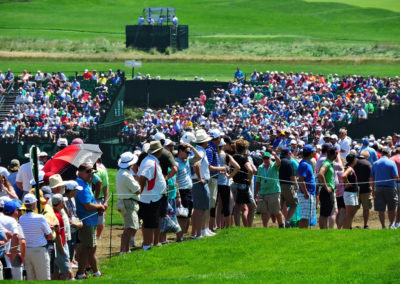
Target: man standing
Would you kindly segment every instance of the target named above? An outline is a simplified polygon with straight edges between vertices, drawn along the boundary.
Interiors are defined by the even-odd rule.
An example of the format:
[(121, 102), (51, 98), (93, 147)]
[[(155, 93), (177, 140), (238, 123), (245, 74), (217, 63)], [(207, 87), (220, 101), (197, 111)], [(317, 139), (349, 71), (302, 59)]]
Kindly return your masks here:
[(206, 212), (210, 207), (210, 196), (208, 184), (210, 177), (209, 163), (207, 159), (206, 148), (211, 138), (202, 128), (196, 132), (196, 139), (195, 143), (197, 144), (196, 149), (202, 159), (194, 164), (194, 170), (198, 179), (193, 180), (193, 186), (192, 190), (193, 200), (192, 231), (191, 238), (194, 239), (198, 239), (204, 236), (212, 236), (215, 234), (209, 232), (206, 225)]
[(159, 243), (159, 239), (160, 214), (161, 200), (166, 192), (166, 181), (163, 175), (160, 164), (159, 159), (161, 157), (163, 148), (160, 141), (151, 141), (149, 150), (147, 152), (148, 154), (141, 163), (137, 174), (139, 177), (139, 182), (141, 190), (140, 202), (139, 203), (139, 215), (143, 221), (142, 231), (143, 235), (143, 250), (148, 250), (151, 248), (151, 244), (156, 245)]
[[(106, 210), (108, 209), (108, 203), (107, 203), (109, 192), (109, 180), (107, 170), (103, 163), (102, 163), (100, 158), (96, 163), (97, 174), (101, 180), (100, 186), (96, 187), (95, 185), (96, 190), (94, 194), (95, 194), (96, 202), (104, 205), (105, 209)], [(106, 211), (100, 216), (99, 214), (98, 223), (96, 237), (97, 238), (99, 239), (104, 228), (106, 213)]]
[(378, 156), (376, 152), (373, 148), (369, 147), (369, 140), (368, 138), (364, 138), (363, 141), (363, 145), (359, 151), (359, 155), (363, 150), (367, 150), (368, 151), (370, 155), (368, 159), (368, 161), (372, 164), (376, 161), (378, 160)]
[(53, 240), (53, 234), (47, 221), (43, 215), (35, 213), (37, 200), (33, 194), (28, 193), (24, 197), (23, 201), (26, 208), (26, 213), (20, 217), (20, 224), (23, 230), (25, 236), (27, 249), (26, 247), (25, 266), (28, 280), (35, 280), (39, 281), (50, 280), (50, 259), (46, 248), (47, 240)]
[(316, 185), (315, 180), (314, 173), (311, 161), (313, 154), (315, 150), (311, 145), (305, 145), (303, 148), (303, 158), (300, 162), (298, 170), (299, 183), (300, 189), (298, 195), (300, 203), (301, 211), (301, 218), (299, 224), (299, 228), (306, 228), (313, 217), (315, 210), (315, 201)]
[(382, 158), (380, 159), (372, 165), (371, 174), (370, 180), (372, 184), (372, 194), (374, 197), (374, 205), (375, 211), (379, 211), (379, 218), (383, 229), (385, 229), (385, 215), (386, 205), (388, 209), (389, 226), (390, 230), (395, 228), (394, 222), (396, 209), (398, 205), (398, 198), (397, 193), (396, 182), (398, 179), (398, 173), (397, 168), (395, 162), (389, 159), (390, 150), (387, 146), (382, 149)]
[(97, 204), (91, 189), (90, 183), (93, 177), (95, 171), (92, 165), (83, 162), (78, 168), (78, 175), (77, 182), (83, 189), (78, 192), (75, 198), (76, 204), (76, 212), (78, 217), (82, 219), (83, 225), (78, 234), (79, 240), (80, 240), (79, 251), (78, 269), (76, 277), (78, 279), (85, 279), (86, 277), (85, 272), (88, 262), (94, 273), (93, 276), (97, 277), (101, 276), (101, 272), (98, 270), (96, 254), (96, 230), (98, 219), (98, 214), (103, 214), (104, 210), (104, 206), (101, 204)]
[(129, 248), (131, 237), (134, 237), (139, 227), (139, 221), (138, 214), (139, 206), (138, 202), (139, 200), (140, 186), (131, 173), (132, 166), (138, 161), (138, 157), (130, 152), (124, 152), (121, 156), (118, 162), (119, 169), (116, 178), (116, 188), (119, 201), (116, 204), (116, 208), (120, 213), (124, 219), (124, 230), (121, 236), (120, 254), (124, 254), (130, 252)]
[[(400, 147), (397, 147), (396, 150), (395, 155), (391, 157), (391, 160), (395, 162), (398, 172), (400, 172)], [(395, 226), (397, 228), (399, 228), (400, 224), (399, 225), (400, 219), (400, 211), (399, 209), (400, 207), (398, 203)], [(398, 199), (399, 199), (398, 202), (400, 203), (400, 182), (399, 179), (396, 183)], [(395, 138), (397, 135), (396, 133)]]
[[(320, 213), (320, 217), (319, 221), (320, 229), (328, 229), (328, 217), (334, 218), (336, 210), (335, 182), (335, 174), (333, 162), (337, 159), (337, 153), (334, 147), (330, 146), (327, 151), (327, 157), (321, 166), (318, 176), (320, 182), (322, 186), (320, 193), (320, 200), (321, 204)], [(334, 220), (330, 223), (334, 224)]]
[(368, 223), (369, 217), (369, 212), (372, 208), (372, 203), (371, 184), (369, 183), (370, 179), (372, 164), (368, 161), (369, 155), (369, 151), (365, 150), (360, 154), (354, 167), (355, 174), (356, 174), (359, 185), (359, 203), (362, 205), (363, 209), (364, 229), (369, 229)]
[(281, 164), (279, 170), (279, 175), (281, 191), (280, 201), (281, 203), (281, 212), (285, 203), (287, 207), (291, 207), (290, 208), (285, 217), (285, 227), (288, 228), (290, 227), (290, 220), (295, 212), (298, 205), (298, 200), (296, 192), (297, 192), (298, 188), (296, 177), (296, 173), (293, 165), (290, 159), (290, 151), (287, 147), (282, 148), (280, 157), (281, 159)]
[(347, 130), (344, 128), (343, 128), (339, 130), (339, 136), (340, 154), (345, 160), (346, 156), (350, 153), (350, 151), (352, 140), (351, 138), (347, 136)]
[[(256, 183), (255, 194), (255, 198), (257, 202), (257, 210), (261, 213), (262, 217), (263, 226), (268, 228), (269, 217), (276, 217), (280, 228), (284, 228), (283, 220), (282, 215), (280, 208), (280, 202), (281, 190), (279, 180), (279, 170), (281, 163), (280, 159), (275, 152), (264, 152), (262, 155), (263, 160), (263, 164), (258, 167)], [(275, 163), (271, 161), (272, 155), (275, 159)]]
[(217, 129), (213, 129), (209, 132), (210, 134), (211, 140), (208, 144), (206, 151), (207, 159), (209, 163), (210, 179), (208, 183), (210, 194), (210, 209), (209, 222), (207, 220), (208, 215), (206, 215), (206, 226), (208, 222), (209, 224), (209, 230), (213, 231), (216, 226), (215, 215), (216, 203), (218, 192), (218, 177), (219, 173), (225, 173), (227, 168), (219, 166), (218, 157), (218, 147), (221, 141), (221, 132)]

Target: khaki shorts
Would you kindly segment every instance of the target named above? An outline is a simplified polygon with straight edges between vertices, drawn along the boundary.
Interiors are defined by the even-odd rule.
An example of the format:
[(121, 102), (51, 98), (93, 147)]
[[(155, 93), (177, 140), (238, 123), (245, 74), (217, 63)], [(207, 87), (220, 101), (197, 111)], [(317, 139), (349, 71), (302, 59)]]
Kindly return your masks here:
[(210, 178), (210, 179), (208, 182), (209, 191), (210, 195), (210, 208), (214, 208), (216, 207), (216, 203), (218, 192), (218, 180), (215, 178)]
[(359, 196), (359, 206), (363, 205), (362, 206), (363, 210), (371, 210), (372, 208), (372, 194), (370, 193), (360, 193)]
[(78, 232), (78, 236), (80, 243), (81, 246), (93, 248), (96, 247), (96, 232), (97, 226), (89, 226), (83, 225), (83, 226)]
[(280, 197), (281, 193), (274, 193), (272, 194), (260, 194), (259, 197), (257, 204), (257, 211), (261, 213), (269, 213), (273, 215), (279, 214), (280, 210)]
[(125, 229), (129, 228), (137, 230), (139, 229), (139, 220), (138, 216), (139, 204), (135, 200), (129, 199), (120, 199), (115, 205), (117, 210), (120, 213), (124, 220), (124, 227)]
[(296, 192), (290, 184), (282, 184), (281, 187), (281, 201), (280, 199), (281, 209), (282, 209), (284, 203), (286, 202), (286, 206), (289, 207), (296, 207), (298, 204), (299, 203)]

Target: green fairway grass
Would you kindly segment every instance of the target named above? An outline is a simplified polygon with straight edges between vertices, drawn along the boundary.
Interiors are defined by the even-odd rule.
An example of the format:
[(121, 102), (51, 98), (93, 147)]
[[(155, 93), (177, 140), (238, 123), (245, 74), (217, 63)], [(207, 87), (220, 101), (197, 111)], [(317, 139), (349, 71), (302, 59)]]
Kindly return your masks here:
[(338, 3), (345, 4), (362, 7), (363, 8), (372, 8), (388, 10), (398, 12), (400, 12), (400, 8), (399, 1), (395, 0), (379, 0), (381, 1), (373, 0), (304, 0), (307, 2), (329, 3)]
[(127, 255), (114, 257), (110, 260), (103, 260), (100, 266), (103, 276), (100, 280), (117, 282), (121, 281), (185, 283), (192, 282), (226, 282), (299, 283), (398, 283), (400, 279), (400, 270), (398, 266), (398, 252), (396, 248), (400, 240), (398, 232), (394, 230), (376, 230), (372, 231), (362, 230), (320, 230), (316, 231), (293, 229), (286, 230), (257, 228), (233, 228), (219, 232), (215, 237), (193, 241), (187, 241), (157, 248), (152, 248), (149, 252), (137, 251)]
[[(354, 56), (400, 57), (400, 2), (393, 0), (381, 0), (372, 5), (372, 0), (364, 5), (362, 0), (338, 1), (344, 3), (320, 2), (308, 2), (301, 0), (282, 0), (278, 2), (270, 0), (191, 1), (177, 0), (167, 5), (175, 7), (181, 24), (189, 24), (190, 47), (181, 54), (198, 55), (210, 54), (229, 56), (249, 55), (270, 56), (309, 56), (313, 57)], [(0, 34), (0, 50), (13, 51), (32, 51), (94, 53), (119, 53), (130, 52), (125, 49), (125, 25), (137, 23), (137, 19), (144, 8), (166, 6), (163, 1), (138, 1), (120, 0), (116, 1), (96, 0), (87, 1), (49, 0), (15, 1), (1, 1)]]
[[(142, 68), (135, 68), (135, 72), (141, 72), (143, 76), (149, 73), (154, 78), (159, 75), (162, 79), (193, 80), (194, 76), (202, 77), (207, 81), (228, 81), (232, 79), (237, 66), (241, 68), (244, 73), (248, 76), (256, 69), (263, 72), (267, 70), (271, 71), (298, 72), (308, 72), (321, 73), (325, 75), (337, 73), (340, 74), (353, 74), (383, 76), (394, 76), (400, 74), (399, 66), (397, 62), (390, 64), (369, 63), (363, 64), (352, 62), (333, 63), (319, 62), (298, 63), (282, 62), (265, 63), (247, 62), (228, 63), (224, 62), (220, 63), (216, 62), (205, 63), (205, 62), (151, 62), (144, 61)], [(111, 67), (114, 71), (119, 68), (126, 71), (126, 78), (131, 79), (132, 69), (124, 67), (124, 62), (86, 62), (66, 61), (58, 60), (48, 61), (28, 59), (23, 59), (19, 60), (2, 60), (0, 63), (0, 70), (4, 71), (11, 67), (15, 75), (20, 74), (26, 69), (34, 74), (38, 70), (45, 72), (54, 72), (61, 71), (68, 75), (75, 75), (75, 71), (82, 75), (84, 69), (88, 68), (89, 70), (106, 71)]]

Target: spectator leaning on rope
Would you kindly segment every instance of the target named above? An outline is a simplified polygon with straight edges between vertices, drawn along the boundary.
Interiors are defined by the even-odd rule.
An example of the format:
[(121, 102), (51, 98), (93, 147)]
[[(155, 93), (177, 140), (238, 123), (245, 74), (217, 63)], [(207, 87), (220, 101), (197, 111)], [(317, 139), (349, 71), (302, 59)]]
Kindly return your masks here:
[(79, 186), (82, 186), (83, 190), (79, 191), (78, 192), (75, 198), (78, 217), (83, 220), (83, 225), (78, 234), (80, 242), (79, 252), (78, 267), (76, 278), (81, 279), (86, 278), (85, 272), (88, 262), (94, 273), (95, 278), (102, 275), (98, 268), (96, 254), (96, 230), (98, 219), (98, 214), (103, 214), (104, 210), (104, 206), (101, 204), (97, 204), (91, 189), (90, 183), (93, 177), (94, 171), (93, 166), (87, 163), (83, 163), (78, 168), (78, 175), (77, 182)]

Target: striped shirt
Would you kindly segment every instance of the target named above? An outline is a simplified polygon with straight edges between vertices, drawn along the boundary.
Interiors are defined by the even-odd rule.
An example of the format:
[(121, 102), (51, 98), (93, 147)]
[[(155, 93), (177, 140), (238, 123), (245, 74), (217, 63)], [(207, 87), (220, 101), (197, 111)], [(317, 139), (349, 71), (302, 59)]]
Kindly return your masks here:
[(27, 247), (41, 247), (47, 245), (47, 241), (45, 236), (52, 232), (48, 223), (44, 216), (33, 212), (28, 212), (20, 217), (20, 224), (23, 230), (25, 237)]
[(192, 189), (193, 183), (192, 185), (191, 171), (190, 167), (189, 162), (188, 160), (184, 161), (179, 160), (181, 159), (176, 158), (175, 160), (178, 166), (178, 170), (176, 174), (176, 180), (179, 186), (179, 189)]

